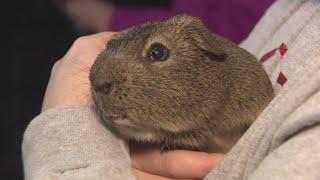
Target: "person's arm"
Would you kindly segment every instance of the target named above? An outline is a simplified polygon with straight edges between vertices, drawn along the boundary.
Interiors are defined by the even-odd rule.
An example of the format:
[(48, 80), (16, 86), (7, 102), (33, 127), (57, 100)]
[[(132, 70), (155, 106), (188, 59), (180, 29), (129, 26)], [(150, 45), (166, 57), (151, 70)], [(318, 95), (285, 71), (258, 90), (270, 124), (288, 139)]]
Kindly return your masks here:
[(105, 179), (113, 179), (117, 180), (130, 179), (136, 179), (131, 169), (130, 158), (124, 147), (120, 145), (120, 141), (102, 126), (96, 115), (94, 107), (89, 105), (71, 105), (47, 110), (34, 119), (30, 124), (25, 132), (23, 144), (23, 155), (25, 178), (27, 180), (43, 180), (66, 179), (88, 180)]
[(248, 179), (251, 180), (270, 180), (268, 179), (279, 180), (288, 179), (293, 180), (320, 179), (320, 175), (319, 171), (320, 165), (320, 151), (319, 153), (320, 145), (320, 125), (307, 129), (306, 129), (292, 137), (283, 144), (276, 149), (270, 154), (261, 162), (257, 168)]

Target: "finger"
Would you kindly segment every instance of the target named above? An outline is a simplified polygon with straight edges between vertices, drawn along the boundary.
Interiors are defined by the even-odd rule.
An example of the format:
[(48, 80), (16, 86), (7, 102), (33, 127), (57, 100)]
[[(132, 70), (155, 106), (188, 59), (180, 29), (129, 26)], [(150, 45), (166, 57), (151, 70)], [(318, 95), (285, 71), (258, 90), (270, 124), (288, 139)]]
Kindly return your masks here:
[(155, 146), (137, 145), (131, 145), (130, 148), (130, 153), (132, 161), (134, 167), (151, 173), (174, 178), (190, 178), (201, 179), (223, 158), (223, 154), (215, 153), (210, 154), (202, 152), (189, 151), (183, 150), (170, 151), (165, 153), (160, 153), (159, 148)]
[(107, 41), (109, 41), (111, 38), (114, 33), (115, 35), (115, 32), (101, 32), (96, 34), (90, 35), (87, 36), (89, 40), (90, 38), (102, 43), (105, 45)]
[[(133, 168), (133, 172), (138, 180), (174, 180), (174, 179), (167, 177), (165, 177), (157, 175), (142, 171), (138, 169)], [(198, 180), (196, 179), (178, 179), (181, 180)]]
[(116, 33), (114, 32), (102, 32), (98, 33), (91, 36), (94, 36), (104, 39), (104, 41), (108, 41), (112, 36), (112, 35)]
[(66, 54), (62, 59), (62, 62), (67, 64), (67, 67), (71, 65), (73, 66), (76, 65), (85, 70), (89, 70), (91, 67), (94, 61), (97, 57), (106, 47), (107, 42), (109, 41), (114, 33), (112, 32), (101, 32), (103, 33), (92, 34), (94, 35), (83, 36), (77, 39), (73, 44)]
[(171, 180), (171, 179), (166, 177), (162, 177), (158, 175), (151, 174), (138, 169), (133, 168), (133, 172), (135, 175), (137, 179), (138, 180), (150, 180), (148, 179), (157, 180)]
[(111, 38), (114, 33), (115, 32), (102, 32), (100, 33), (94, 34), (80, 37), (77, 39), (75, 41), (70, 49), (67, 53), (66, 55), (73, 54), (77, 54), (77, 55), (85, 53), (96, 54), (107, 47), (106, 46), (107, 43)]

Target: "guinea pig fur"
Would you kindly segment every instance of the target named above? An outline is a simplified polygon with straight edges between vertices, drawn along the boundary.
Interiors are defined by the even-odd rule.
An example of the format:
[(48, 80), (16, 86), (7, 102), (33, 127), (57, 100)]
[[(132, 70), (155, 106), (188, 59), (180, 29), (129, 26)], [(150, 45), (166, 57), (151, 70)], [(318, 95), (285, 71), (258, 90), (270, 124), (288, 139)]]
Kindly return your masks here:
[(182, 14), (161, 22), (150, 22), (132, 27), (116, 34), (108, 41), (106, 49), (99, 55), (91, 69), (90, 76), (92, 95), (102, 119), (107, 127), (115, 134), (129, 141), (160, 144), (162, 150), (184, 149), (211, 152), (226, 152), (232, 147), (274, 97), (274, 91), (267, 75), (258, 60), (251, 54), (230, 41), (208, 31), (200, 20), (194, 17)]

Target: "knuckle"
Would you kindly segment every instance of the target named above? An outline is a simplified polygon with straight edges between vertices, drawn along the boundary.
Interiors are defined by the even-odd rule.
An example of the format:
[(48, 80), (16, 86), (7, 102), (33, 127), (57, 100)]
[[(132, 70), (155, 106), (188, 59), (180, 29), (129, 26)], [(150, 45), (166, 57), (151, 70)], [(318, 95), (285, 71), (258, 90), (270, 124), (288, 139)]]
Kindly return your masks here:
[(88, 36), (83, 36), (78, 38), (74, 41), (73, 46), (82, 46), (87, 44), (90, 39)]
[(101, 46), (101, 39), (99, 39), (99, 37), (95, 35), (89, 35), (87, 36), (83, 36), (76, 39), (73, 44), (71, 49), (73, 49), (73, 51), (86, 50), (91, 49), (95, 49)]
[(54, 74), (57, 70), (61, 62), (61, 60), (57, 60), (59, 61), (56, 61), (52, 67), (51, 72), (51, 74)]

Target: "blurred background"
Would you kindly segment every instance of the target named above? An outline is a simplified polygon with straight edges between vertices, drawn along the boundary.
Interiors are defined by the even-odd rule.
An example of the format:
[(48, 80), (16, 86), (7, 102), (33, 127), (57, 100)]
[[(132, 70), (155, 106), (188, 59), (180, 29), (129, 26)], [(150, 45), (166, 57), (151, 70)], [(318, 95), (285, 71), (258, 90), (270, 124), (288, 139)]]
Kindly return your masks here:
[(1, 91), (1, 126), (0, 135), (1, 141), (0, 166), (0, 177), (10, 180), (23, 179), (23, 175), (21, 151), (21, 144), (24, 130), (28, 124), (40, 111), (43, 96), (50, 73), (51, 68), (55, 61), (62, 57), (77, 37), (102, 31), (118, 31), (130, 26), (148, 21), (164, 19), (179, 13), (186, 13), (201, 18), (210, 30), (238, 43), (245, 39), (254, 26), (274, 0), (266, 0), (260, 1), (252, 0), (151, 0), (41, 0), (22, 0), (18, 1), (5, 1), (3, 6), (7, 11), (1, 30), (4, 40), (2, 52), (4, 64), (1, 69), (2, 86)]

